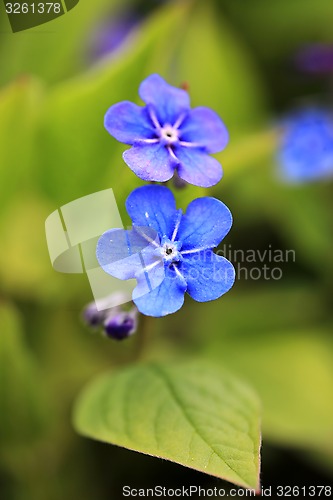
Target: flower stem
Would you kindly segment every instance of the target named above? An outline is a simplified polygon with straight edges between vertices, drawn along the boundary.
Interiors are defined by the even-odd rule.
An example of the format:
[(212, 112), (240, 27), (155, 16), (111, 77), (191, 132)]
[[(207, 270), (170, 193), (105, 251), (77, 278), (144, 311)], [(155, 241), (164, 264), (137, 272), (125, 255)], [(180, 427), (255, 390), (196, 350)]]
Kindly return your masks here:
[(140, 325), (139, 330), (136, 335), (137, 340), (134, 352), (134, 360), (137, 361), (144, 359), (146, 355), (150, 341), (153, 325), (153, 318), (145, 315), (140, 315)]

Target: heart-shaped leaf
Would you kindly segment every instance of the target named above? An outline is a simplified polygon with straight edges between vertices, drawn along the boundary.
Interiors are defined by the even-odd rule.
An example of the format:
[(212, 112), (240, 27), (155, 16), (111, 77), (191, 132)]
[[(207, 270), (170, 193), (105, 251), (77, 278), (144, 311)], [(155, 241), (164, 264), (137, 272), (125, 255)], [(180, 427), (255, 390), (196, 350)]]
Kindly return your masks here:
[(86, 436), (133, 450), (173, 461), (185, 466), (219, 477), (244, 487), (258, 488), (259, 478), (260, 419), (258, 399), (247, 386), (230, 375), (201, 362), (184, 362), (180, 364), (156, 364), (139, 365), (114, 373), (105, 375), (95, 381), (84, 390), (76, 405), (74, 416), (75, 426), (78, 431)]

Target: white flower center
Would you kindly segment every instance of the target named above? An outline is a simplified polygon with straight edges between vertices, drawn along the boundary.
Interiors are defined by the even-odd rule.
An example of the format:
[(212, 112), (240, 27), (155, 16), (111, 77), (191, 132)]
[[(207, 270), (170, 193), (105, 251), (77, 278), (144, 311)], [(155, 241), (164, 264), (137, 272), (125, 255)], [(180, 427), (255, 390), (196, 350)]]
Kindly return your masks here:
[(173, 144), (179, 140), (179, 133), (178, 129), (175, 128), (170, 125), (165, 125), (160, 131), (160, 137), (168, 144)]
[(181, 255), (179, 251), (179, 242), (173, 242), (169, 240), (168, 240), (163, 243), (161, 247), (161, 251), (164, 261), (170, 263), (177, 262), (181, 260)]
[(163, 250), (164, 256), (167, 260), (172, 260), (175, 256), (177, 254), (177, 250), (173, 245), (169, 243), (165, 243), (163, 246)]

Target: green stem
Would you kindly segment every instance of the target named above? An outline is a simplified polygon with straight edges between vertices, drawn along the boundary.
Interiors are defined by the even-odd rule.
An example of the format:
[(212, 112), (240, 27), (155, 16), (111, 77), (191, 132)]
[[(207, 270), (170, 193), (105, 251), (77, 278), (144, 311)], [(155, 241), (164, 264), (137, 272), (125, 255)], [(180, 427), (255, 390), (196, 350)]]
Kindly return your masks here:
[(140, 325), (139, 330), (136, 335), (137, 339), (136, 346), (134, 353), (134, 360), (137, 361), (144, 359), (147, 352), (150, 341), (153, 324), (153, 318), (145, 315), (140, 315)]

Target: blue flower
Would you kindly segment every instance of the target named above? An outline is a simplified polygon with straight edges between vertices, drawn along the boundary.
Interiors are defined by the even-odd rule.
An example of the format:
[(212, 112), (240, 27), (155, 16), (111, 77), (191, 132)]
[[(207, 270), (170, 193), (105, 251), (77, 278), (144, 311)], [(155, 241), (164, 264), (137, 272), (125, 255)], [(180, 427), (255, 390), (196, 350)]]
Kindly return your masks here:
[(290, 181), (310, 181), (316, 179), (328, 177), (333, 175), (333, 116), (325, 110), (312, 108), (299, 111), (289, 118), (286, 122), (278, 155), (278, 159), (281, 166), (282, 174), (284, 178)]
[(141, 107), (129, 101), (120, 102), (114, 105), (107, 111), (105, 118), (105, 126), (108, 132), (119, 141), (132, 146), (129, 150), (125, 151), (123, 155), (124, 160), (137, 176), (146, 181), (164, 182), (169, 180), (176, 170), (180, 178), (191, 184), (204, 187), (209, 187), (219, 182), (222, 176), (222, 168), (219, 162), (208, 154), (222, 151), (228, 142), (228, 133), (225, 126), (216, 113), (208, 108), (204, 107), (198, 107), (191, 110), (188, 93), (184, 90), (170, 86), (158, 74), (153, 74), (140, 84), (139, 95), (147, 106)]
[(223, 257), (215, 254), (212, 249), (217, 246), (230, 230), (232, 223), (232, 217), (228, 208), (219, 200), (209, 197), (199, 198), (191, 202), (184, 216), (181, 210), (177, 210), (172, 192), (166, 187), (154, 185), (137, 188), (129, 196), (126, 202), (127, 211), (132, 220), (132, 230), (112, 229), (104, 233), (98, 241), (96, 254), (99, 262), (104, 271), (121, 280), (136, 279), (137, 285), (133, 292), (133, 299), (140, 312), (146, 315), (158, 317), (173, 313), (183, 306), (185, 291), (198, 302), (215, 300), (228, 291), (234, 283), (235, 272), (231, 263)]

